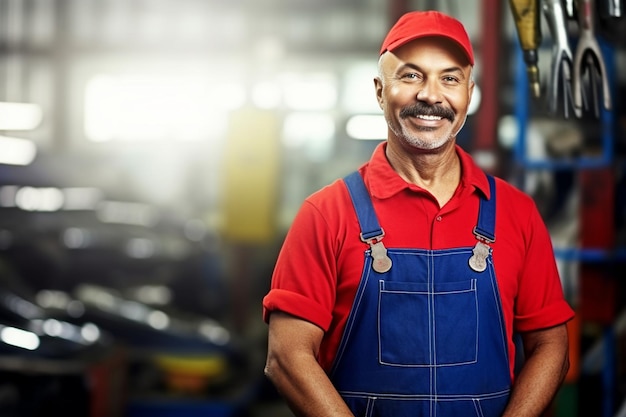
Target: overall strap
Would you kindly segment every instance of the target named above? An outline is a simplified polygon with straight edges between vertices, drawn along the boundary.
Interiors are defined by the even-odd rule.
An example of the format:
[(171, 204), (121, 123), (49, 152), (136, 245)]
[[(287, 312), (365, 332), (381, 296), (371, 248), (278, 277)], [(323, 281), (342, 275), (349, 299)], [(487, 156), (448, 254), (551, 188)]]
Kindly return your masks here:
[[(380, 226), (373, 207), (369, 193), (359, 172), (355, 171), (344, 177), (344, 181), (346, 185), (353, 203), (360, 224), (362, 240), (366, 240), (385, 235), (384, 232)], [(490, 188), (490, 198), (481, 198), (479, 204), (479, 209), (478, 222), (474, 229), (474, 233), (479, 239), (484, 240), (489, 243), (495, 242), (495, 201), (496, 193), (495, 180), (493, 176), (487, 175)]]
[(380, 226), (368, 191), (364, 183), (363, 179), (358, 171), (354, 171), (343, 178), (349, 192), (355, 210), (357, 215), (361, 231), (361, 237), (364, 241), (384, 235), (384, 231)]
[(491, 243), (495, 242), (495, 220), (496, 210), (495, 206), (496, 196), (495, 178), (487, 173), (487, 178), (489, 182), (490, 190), (490, 198), (481, 198), (479, 208), (478, 223), (473, 232), (478, 239)]

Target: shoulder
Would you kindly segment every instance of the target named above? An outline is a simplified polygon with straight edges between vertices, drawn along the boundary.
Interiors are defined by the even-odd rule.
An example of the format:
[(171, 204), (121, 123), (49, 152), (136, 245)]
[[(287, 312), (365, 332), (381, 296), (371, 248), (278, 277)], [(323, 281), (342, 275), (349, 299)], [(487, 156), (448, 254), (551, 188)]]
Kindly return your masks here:
[(343, 212), (347, 209), (352, 210), (352, 203), (345, 183), (343, 178), (338, 178), (331, 183), (325, 186), (311, 194), (305, 199), (303, 209), (313, 209), (324, 215), (331, 214), (335, 215)]
[(537, 211), (536, 203), (531, 196), (516, 186), (502, 178), (497, 177), (495, 178), (496, 188), (496, 197), (498, 206), (506, 208), (506, 210), (512, 211), (518, 213), (529, 213)]
[(327, 202), (329, 199), (340, 198), (347, 195), (347, 191), (344, 180), (343, 178), (339, 178), (328, 184), (323, 187), (309, 195), (305, 200), (313, 204), (319, 204)]
[(550, 239), (549, 233), (545, 222), (539, 210), (535, 201), (531, 196), (515, 186), (502, 179), (496, 179), (496, 226), (499, 230), (499, 237), (512, 240), (520, 239), (519, 244), (526, 247), (532, 242), (543, 249), (549, 245)]
[(310, 236), (314, 235), (320, 238), (320, 234), (327, 234), (331, 239), (335, 239), (338, 234), (342, 234), (347, 227), (351, 227), (357, 223), (355, 211), (346, 186), (342, 178), (338, 178), (331, 183), (323, 187), (306, 197), (296, 215), (291, 225), (291, 234), (298, 233), (301, 235), (305, 233)]

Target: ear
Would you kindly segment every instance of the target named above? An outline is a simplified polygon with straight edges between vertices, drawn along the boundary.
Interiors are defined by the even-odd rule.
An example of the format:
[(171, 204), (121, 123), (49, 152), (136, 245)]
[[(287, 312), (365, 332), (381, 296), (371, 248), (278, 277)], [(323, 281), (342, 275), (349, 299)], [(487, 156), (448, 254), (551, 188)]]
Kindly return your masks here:
[(380, 77), (375, 77), (373, 81), (374, 81), (375, 90), (376, 94), (376, 98), (378, 102), (380, 108), (383, 109), (383, 82)]
[(469, 98), (471, 99), (474, 90), (475, 84), (475, 82), (472, 78), (469, 83)]

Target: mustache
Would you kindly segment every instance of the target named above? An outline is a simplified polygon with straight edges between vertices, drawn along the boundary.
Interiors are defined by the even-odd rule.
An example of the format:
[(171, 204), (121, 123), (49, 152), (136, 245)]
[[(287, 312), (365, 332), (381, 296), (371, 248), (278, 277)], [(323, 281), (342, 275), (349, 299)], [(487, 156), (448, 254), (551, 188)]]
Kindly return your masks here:
[(419, 115), (432, 116), (439, 117), (453, 121), (455, 117), (454, 112), (450, 109), (437, 105), (429, 105), (419, 102), (412, 105), (404, 107), (400, 112), (400, 117), (403, 118), (416, 117)]

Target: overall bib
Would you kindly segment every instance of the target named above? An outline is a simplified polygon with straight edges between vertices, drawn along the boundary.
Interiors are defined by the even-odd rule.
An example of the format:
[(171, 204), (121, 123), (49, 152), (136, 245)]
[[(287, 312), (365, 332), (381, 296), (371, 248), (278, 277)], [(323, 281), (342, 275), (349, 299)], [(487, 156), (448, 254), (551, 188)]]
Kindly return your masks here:
[(366, 251), (362, 278), (329, 377), (356, 417), (499, 417), (508, 401), (511, 384), (505, 327), (489, 243), (495, 242), (495, 181), (488, 175), (492, 198), (480, 200), (479, 217), (474, 232), (477, 239), (476, 246), (440, 250), (385, 248), (381, 241), (384, 233), (378, 222), (369, 194), (359, 173), (355, 172), (344, 178), (359, 219), (362, 240), (370, 246)]

